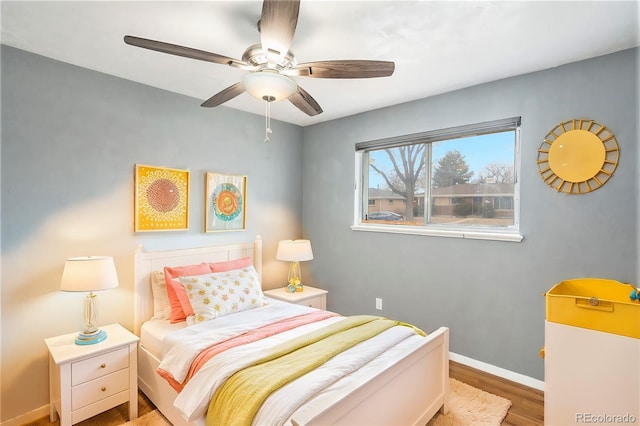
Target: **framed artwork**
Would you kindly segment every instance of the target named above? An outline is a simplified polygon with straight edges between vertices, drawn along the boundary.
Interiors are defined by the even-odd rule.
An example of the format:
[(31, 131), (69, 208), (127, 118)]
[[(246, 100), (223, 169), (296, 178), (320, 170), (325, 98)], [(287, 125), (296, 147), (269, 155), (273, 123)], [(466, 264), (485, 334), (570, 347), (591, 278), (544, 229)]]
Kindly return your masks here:
[(205, 197), (205, 232), (233, 231), (244, 230), (246, 223), (246, 185), (247, 177), (242, 175), (233, 175), (208, 172), (206, 174)]
[(134, 224), (134, 232), (155, 231), (176, 231), (188, 229), (189, 197), (190, 176), (189, 171), (176, 169), (135, 164), (135, 173)]

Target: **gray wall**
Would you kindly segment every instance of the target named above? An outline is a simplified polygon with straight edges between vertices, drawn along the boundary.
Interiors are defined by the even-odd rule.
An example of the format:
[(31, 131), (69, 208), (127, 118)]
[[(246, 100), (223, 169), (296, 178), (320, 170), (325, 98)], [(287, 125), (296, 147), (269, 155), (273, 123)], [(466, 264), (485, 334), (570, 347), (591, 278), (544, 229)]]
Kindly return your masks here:
[[(43, 407), (48, 403), (48, 365), (44, 337), (79, 331), (83, 294), (58, 291), (65, 258), (75, 255), (114, 255), (120, 282), (119, 289), (99, 293), (100, 324), (119, 322), (131, 329), (133, 321), (133, 251), (139, 243), (150, 249), (211, 245), (250, 240), (260, 233), (264, 238), (265, 288), (282, 285), (288, 263), (274, 260), (278, 239), (301, 238), (301, 182), (302, 128), (274, 121), (271, 142), (264, 144), (264, 118), (226, 108), (201, 109), (200, 101), (83, 69), (3, 46), (2, 51), (2, 177), (2, 277), (1, 300), (2, 353), (1, 422)], [(187, 232), (133, 233), (133, 175), (135, 163), (191, 170), (190, 226)], [(247, 230), (242, 232), (204, 233), (204, 174), (208, 171), (247, 175)]]
[[(451, 328), (451, 351), (490, 364), (542, 380), (543, 360), (537, 355), (544, 342), (545, 292), (562, 279), (590, 276), (633, 282), (638, 280), (637, 204), (638, 184), (638, 53), (636, 49), (462, 90), (305, 128), (303, 151), (303, 234), (313, 242), (315, 259), (309, 263), (307, 277), (329, 291), (328, 308), (344, 314), (366, 313), (379, 314), (374, 308), (375, 297), (383, 298), (383, 315), (413, 323), (428, 331), (443, 325)], [(517, 243), (350, 231), (353, 215), (354, 143), (515, 116), (522, 116), (521, 195), (521, 230), (525, 240)], [(574, 118), (589, 118), (607, 126), (617, 138), (622, 156), (614, 176), (604, 187), (585, 195), (569, 195), (557, 192), (541, 181), (536, 164), (537, 151), (546, 133), (559, 123)]]

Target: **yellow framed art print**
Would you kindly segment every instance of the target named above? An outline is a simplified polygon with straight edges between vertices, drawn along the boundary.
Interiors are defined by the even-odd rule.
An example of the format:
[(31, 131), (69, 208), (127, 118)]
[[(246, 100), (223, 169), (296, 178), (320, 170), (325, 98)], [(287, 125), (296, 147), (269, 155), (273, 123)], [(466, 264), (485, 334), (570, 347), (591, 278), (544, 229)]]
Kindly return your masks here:
[(205, 216), (205, 232), (233, 231), (244, 230), (246, 225), (246, 185), (247, 177), (243, 175), (235, 175), (207, 172), (205, 186), (205, 203), (206, 207)]
[(135, 164), (134, 232), (157, 231), (179, 231), (188, 229), (190, 176), (189, 171), (169, 168)]

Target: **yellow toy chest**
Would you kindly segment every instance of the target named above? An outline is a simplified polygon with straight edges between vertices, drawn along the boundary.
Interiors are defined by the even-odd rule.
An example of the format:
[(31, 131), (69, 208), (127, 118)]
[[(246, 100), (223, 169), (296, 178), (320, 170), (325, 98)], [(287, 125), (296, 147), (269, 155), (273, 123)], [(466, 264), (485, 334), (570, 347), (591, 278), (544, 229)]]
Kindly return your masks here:
[(613, 280), (594, 278), (580, 278), (562, 281), (554, 286), (545, 294), (546, 300), (546, 317), (548, 321), (635, 338), (640, 338), (640, 301), (630, 299), (630, 294), (634, 288), (630, 285)]

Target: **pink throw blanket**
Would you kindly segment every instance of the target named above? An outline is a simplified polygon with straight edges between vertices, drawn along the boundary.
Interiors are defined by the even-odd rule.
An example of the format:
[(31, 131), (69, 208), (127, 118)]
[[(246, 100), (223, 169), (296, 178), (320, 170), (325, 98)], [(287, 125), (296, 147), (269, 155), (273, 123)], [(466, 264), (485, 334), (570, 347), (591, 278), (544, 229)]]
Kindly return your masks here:
[(185, 380), (181, 383), (176, 380), (171, 373), (160, 368), (157, 369), (157, 373), (162, 377), (179, 393), (188, 382), (200, 369), (209, 360), (216, 355), (226, 350), (250, 343), (293, 329), (297, 327), (326, 319), (332, 317), (339, 315), (328, 311), (315, 311), (285, 319), (251, 330), (242, 333), (236, 336), (214, 343), (203, 350), (196, 356), (191, 365)]

